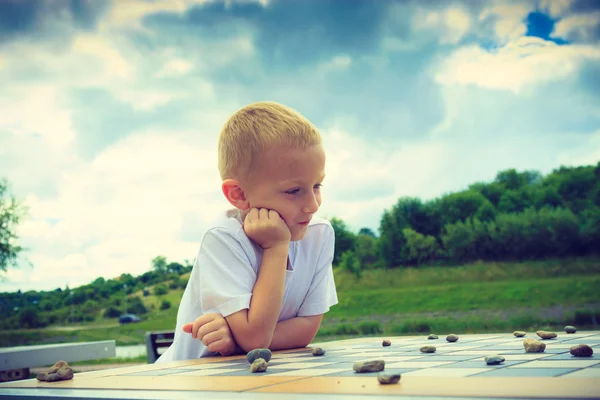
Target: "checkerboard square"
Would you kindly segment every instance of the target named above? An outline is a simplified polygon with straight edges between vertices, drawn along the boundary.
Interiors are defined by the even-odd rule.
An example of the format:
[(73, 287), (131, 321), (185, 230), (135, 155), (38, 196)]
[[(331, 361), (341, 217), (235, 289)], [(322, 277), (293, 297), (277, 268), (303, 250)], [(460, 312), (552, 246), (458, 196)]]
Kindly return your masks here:
[(483, 372), (472, 376), (481, 377), (556, 377), (571, 372), (576, 371), (576, 369), (570, 368), (520, 368), (510, 367), (508, 368), (501, 368)]
[(600, 368), (590, 368), (588, 369), (577, 370), (563, 375), (561, 375), (561, 377), (568, 378), (591, 378), (600, 379)]
[(411, 371), (404, 374), (406, 376), (438, 377), (442, 376), (445, 377), (464, 377), (476, 374), (482, 372), (486, 371), (486, 369), (480, 368), (462, 368), (448, 369), (435, 368), (431, 369), (423, 369)]
[(515, 366), (511, 368), (538, 368), (542, 369), (555, 368), (586, 368), (595, 365), (600, 364), (600, 360), (583, 360), (580, 359), (576, 360), (561, 360), (557, 361), (545, 360), (534, 360), (528, 363), (515, 365)]

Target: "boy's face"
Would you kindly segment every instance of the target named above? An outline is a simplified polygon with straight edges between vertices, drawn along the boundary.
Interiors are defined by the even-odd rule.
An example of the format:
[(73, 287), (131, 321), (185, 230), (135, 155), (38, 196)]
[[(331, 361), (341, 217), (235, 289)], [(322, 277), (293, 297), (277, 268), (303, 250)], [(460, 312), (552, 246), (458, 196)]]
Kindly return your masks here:
[(277, 211), (290, 229), (292, 242), (304, 238), (308, 224), (321, 205), (321, 183), (324, 179), (325, 159), (325, 154), (321, 145), (316, 145), (305, 149), (283, 149), (279, 148), (266, 151), (255, 164), (255, 168), (250, 179), (243, 189), (250, 208), (265, 208)]

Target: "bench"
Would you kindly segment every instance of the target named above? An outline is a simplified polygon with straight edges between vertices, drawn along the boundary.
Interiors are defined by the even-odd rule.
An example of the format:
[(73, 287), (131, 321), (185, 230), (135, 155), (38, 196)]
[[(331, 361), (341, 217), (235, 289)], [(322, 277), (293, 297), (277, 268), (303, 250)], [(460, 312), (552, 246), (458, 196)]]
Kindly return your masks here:
[(158, 331), (156, 332), (146, 332), (145, 341), (146, 342), (147, 358), (148, 363), (154, 363), (164, 351), (159, 351), (160, 348), (166, 350), (173, 343), (175, 332), (173, 331)]
[(30, 374), (29, 369), (33, 367), (50, 366), (61, 360), (68, 362), (85, 361), (106, 358), (111, 358), (116, 356), (116, 344), (115, 340), (106, 340), (108, 341), (66, 343), (43, 345), (19, 346), (4, 348), (0, 348), (0, 381), (9, 381), (23, 379), (28, 379)]

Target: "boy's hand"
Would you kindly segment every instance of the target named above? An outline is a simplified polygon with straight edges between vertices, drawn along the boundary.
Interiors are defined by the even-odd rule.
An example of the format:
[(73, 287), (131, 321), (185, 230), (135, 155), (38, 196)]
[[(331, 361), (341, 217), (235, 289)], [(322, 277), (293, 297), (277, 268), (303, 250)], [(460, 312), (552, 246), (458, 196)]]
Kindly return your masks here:
[(200, 316), (192, 323), (187, 324), (183, 326), (183, 331), (187, 333), (191, 333), (193, 338), (197, 338), (201, 340), (204, 345), (212, 352), (217, 352), (225, 356), (234, 354), (236, 349), (236, 345), (226, 320), (219, 314), (215, 313), (211, 313)]
[(253, 207), (250, 212), (246, 215), (243, 227), (248, 237), (264, 249), (272, 248), (281, 245), (287, 246), (291, 238), (291, 233), (285, 222), (276, 211), (263, 208), (259, 209)]

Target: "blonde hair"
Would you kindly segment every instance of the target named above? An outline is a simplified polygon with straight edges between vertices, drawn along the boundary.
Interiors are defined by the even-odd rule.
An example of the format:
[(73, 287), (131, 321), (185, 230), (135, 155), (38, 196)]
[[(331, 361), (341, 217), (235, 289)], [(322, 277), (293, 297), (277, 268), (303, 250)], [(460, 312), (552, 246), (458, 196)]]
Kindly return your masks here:
[(258, 156), (267, 149), (274, 147), (305, 148), (322, 143), (319, 131), (310, 121), (293, 109), (275, 102), (257, 102), (248, 105), (235, 112), (225, 123), (220, 133), (218, 143), (218, 167), (222, 179), (239, 178), (243, 177)]

